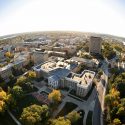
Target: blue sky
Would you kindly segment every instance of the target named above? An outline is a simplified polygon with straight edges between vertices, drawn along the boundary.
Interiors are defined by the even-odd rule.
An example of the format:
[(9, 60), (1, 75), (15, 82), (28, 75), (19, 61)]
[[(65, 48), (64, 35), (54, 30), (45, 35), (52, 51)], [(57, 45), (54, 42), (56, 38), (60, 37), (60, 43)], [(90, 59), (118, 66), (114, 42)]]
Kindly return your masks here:
[(109, 34), (125, 37), (125, 0), (0, 0), (0, 36), (5, 35), (16, 33), (34, 31), (42, 31), (61, 30), (78, 31), (93, 32)]

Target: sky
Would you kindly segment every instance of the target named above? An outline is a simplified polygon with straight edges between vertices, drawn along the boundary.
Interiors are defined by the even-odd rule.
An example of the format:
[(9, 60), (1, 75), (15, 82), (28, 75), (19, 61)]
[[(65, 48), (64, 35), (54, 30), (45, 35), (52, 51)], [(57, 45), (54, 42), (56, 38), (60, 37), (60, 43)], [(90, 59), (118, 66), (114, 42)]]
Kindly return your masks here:
[(27, 32), (38, 31), (75, 31), (92, 32), (108, 34), (125, 37), (125, 0), (0, 0), (0, 36), (12, 34), (17, 33)]

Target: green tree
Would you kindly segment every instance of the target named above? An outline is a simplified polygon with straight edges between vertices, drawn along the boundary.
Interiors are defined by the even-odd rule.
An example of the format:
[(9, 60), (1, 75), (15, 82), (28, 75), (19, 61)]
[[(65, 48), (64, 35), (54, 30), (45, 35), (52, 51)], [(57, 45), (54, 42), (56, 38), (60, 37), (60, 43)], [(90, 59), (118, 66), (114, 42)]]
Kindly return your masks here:
[(117, 112), (116, 114), (118, 115), (125, 116), (125, 108), (124, 107), (120, 107)]
[(14, 86), (12, 89), (11, 93), (14, 98), (14, 99), (18, 100), (19, 99), (23, 96), (23, 92), (22, 87), (18, 86)]
[(76, 111), (73, 111), (71, 112), (65, 117), (71, 121), (71, 123), (73, 123), (77, 122), (80, 118), (80, 114)]
[(18, 78), (16, 84), (17, 85), (21, 86), (22, 87), (27, 81), (28, 83), (28, 81), (27, 77), (23, 76), (22, 76)]

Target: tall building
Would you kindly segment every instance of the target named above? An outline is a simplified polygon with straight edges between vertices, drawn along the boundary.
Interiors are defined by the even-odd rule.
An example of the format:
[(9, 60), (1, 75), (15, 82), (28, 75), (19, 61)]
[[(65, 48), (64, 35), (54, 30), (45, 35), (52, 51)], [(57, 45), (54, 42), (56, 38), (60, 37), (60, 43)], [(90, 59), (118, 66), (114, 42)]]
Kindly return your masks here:
[(97, 54), (101, 54), (102, 38), (101, 37), (97, 37), (91, 36), (90, 39), (89, 46), (89, 50), (90, 54), (94, 55)]
[(33, 52), (32, 61), (33, 61), (35, 65), (42, 63), (48, 60), (48, 53), (44, 51), (38, 50), (34, 50)]

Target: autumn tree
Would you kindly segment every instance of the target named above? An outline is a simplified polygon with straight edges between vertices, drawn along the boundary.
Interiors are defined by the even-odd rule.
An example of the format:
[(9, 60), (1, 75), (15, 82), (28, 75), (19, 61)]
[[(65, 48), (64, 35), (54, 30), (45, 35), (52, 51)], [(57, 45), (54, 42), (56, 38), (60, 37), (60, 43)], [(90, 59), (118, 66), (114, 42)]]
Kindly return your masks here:
[(69, 119), (65, 119), (64, 117), (60, 117), (56, 119), (52, 119), (51, 122), (51, 124), (49, 125), (71, 125), (71, 123)]
[(6, 57), (11, 58), (13, 57), (13, 54), (10, 52), (6, 52), (5, 55)]
[(39, 105), (33, 104), (35, 105), (32, 105), (28, 107), (24, 108), (22, 113), (20, 119), (24, 125), (36, 125), (40, 123), (46, 116), (47, 118), (49, 113), (48, 110), (48, 106), (46, 105), (41, 106)]
[(120, 95), (119, 91), (118, 91), (114, 88), (113, 88), (108, 92), (110, 93), (105, 96), (105, 100), (106, 104), (110, 106), (110, 107), (115, 106), (117, 106), (119, 103), (119, 99), (120, 99), (119, 95)]
[(57, 103), (61, 101), (61, 94), (59, 90), (53, 90), (48, 96), (49, 100), (53, 102), (53, 103)]
[(113, 125), (121, 125), (121, 121), (117, 118), (116, 117), (113, 121)]
[(6, 92), (3, 91), (1, 87), (0, 89), (0, 113), (3, 113), (5, 111), (6, 107), (5, 100), (7, 95)]
[(34, 71), (30, 71), (27, 73), (27, 77), (32, 80), (32, 79), (36, 78), (36, 73)]

